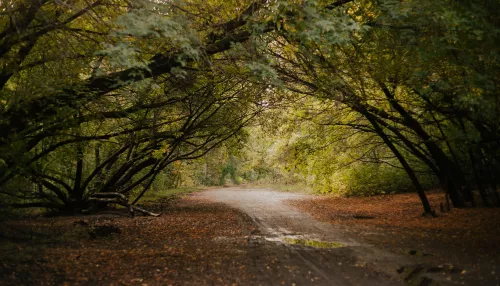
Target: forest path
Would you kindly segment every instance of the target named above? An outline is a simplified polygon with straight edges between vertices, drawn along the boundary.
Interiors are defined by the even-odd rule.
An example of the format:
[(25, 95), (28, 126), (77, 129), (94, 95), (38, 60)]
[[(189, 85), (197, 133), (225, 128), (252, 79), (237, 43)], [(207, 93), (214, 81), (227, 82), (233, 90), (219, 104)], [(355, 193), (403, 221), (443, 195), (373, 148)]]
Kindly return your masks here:
[[(194, 196), (225, 204), (241, 210), (252, 218), (260, 228), (260, 233), (250, 238), (251, 243), (255, 244), (255, 253), (249, 262), (260, 274), (263, 285), (274, 284), (271, 276), (282, 276), (287, 277), (288, 272), (295, 276), (288, 265), (294, 265), (303, 269), (297, 276), (297, 285), (345, 285), (400, 285), (405, 284), (396, 271), (403, 265), (407, 266), (413, 264), (407, 257), (390, 253), (361, 242), (340, 227), (319, 221), (287, 204), (287, 200), (314, 198), (313, 196), (274, 191), (266, 189), (224, 188), (203, 191)], [(341, 243), (344, 247), (330, 248), (318, 248), (300, 245), (286, 242), (297, 242), (297, 238), (309, 242), (316, 241)], [(274, 266), (277, 273), (267, 273), (257, 268), (265, 264), (261, 263), (270, 255), (277, 256)], [(298, 277), (303, 273), (308, 273), (307, 277)]]

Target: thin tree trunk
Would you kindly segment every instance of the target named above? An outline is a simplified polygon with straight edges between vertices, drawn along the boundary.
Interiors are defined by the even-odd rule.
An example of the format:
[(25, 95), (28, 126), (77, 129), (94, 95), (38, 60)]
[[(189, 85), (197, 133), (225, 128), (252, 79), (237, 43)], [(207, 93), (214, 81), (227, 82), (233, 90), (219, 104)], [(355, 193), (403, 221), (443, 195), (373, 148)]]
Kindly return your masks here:
[[(84, 153), (84, 148), (83, 143), (80, 142), (76, 143), (76, 160), (77, 158), (76, 167), (75, 178), (73, 191), (70, 197), (72, 197), (75, 201), (76, 202), (81, 202), (81, 201), (83, 197), (84, 190), (81, 189), (83, 178)], [(79, 137), (81, 134), (81, 129), (79, 124), (77, 128), (76, 132)], [(78, 118), (80, 118), (80, 114), (78, 114)]]
[(487, 201), (486, 200), (487, 198), (483, 183), (481, 178), (479, 175), (480, 172), (478, 171), (477, 166), (477, 161), (473, 152), (470, 148), (469, 150), (469, 154), (471, 161), (472, 169), (475, 177), (479, 192), (483, 201), (483, 205), (487, 205)]
[(95, 147), (95, 168), (97, 168), (101, 165), (100, 154), (100, 145), (98, 142)]

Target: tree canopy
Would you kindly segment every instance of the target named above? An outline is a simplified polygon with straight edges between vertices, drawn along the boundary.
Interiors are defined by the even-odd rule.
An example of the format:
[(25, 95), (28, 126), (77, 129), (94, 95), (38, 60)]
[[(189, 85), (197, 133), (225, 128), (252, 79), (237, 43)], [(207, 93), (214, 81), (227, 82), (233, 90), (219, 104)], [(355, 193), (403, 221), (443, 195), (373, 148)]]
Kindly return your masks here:
[[(425, 196), (425, 188), (438, 182), (456, 207), (500, 204), (497, 178), (500, 152), (499, 129), (499, 17), (495, 13), (500, 7), (496, 1), (397, 1), (391, 0), (201, 1), (100, 0), (92, 1), (31, 0), (11, 0), (0, 3), (0, 203), (15, 207), (43, 207), (65, 211), (88, 211), (112, 202), (146, 212), (134, 206), (159, 176), (184, 161), (197, 159), (224, 145), (227, 153), (219, 183), (227, 176), (236, 181), (237, 158), (245, 159), (233, 146), (257, 139), (248, 132), (267, 132), (245, 127), (258, 124), (274, 130), (275, 141), (253, 149), (244, 178), (266, 175), (276, 177), (279, 169), (299, 177), (325, 192), (339, 189), (352, 193), (364, 188), (367, 193), (394, 183), (386, 190), (411, 188), (417, 192), (427, 213), (433, 212)], [(340, 187), (338, 181), (347, 180), (358, 183)], [(204, 173), (205, 182), (218, 182)]]

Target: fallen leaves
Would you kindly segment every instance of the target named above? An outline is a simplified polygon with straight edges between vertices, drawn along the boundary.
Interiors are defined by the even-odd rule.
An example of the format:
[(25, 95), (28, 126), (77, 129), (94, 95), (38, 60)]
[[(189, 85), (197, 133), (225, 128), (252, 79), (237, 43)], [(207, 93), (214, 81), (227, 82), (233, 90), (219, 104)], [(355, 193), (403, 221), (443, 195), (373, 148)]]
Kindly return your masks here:
[[(183, 199), (169, 205), (168, 209), (161, 209), (164, 213), (160, 218), (141, 217), (132, 218), (106, 214), (81, 217), (40, 218), (9, 221), (0, 227), (0, 232), (5, 234), (0, 243), (0, 251), (2, 258), (0, 265), (0, 284), (5, 285), (153, 285), (174, 285), (188, 281), (192, 285), (212, 284), (214, 277), (213, 273), (224, 273), (228, 265), (232, 265), (230, 273), (218, 278), (221, 284), (230, 285), (249, 275), (244, 266), (244, 259), (237, 259), (246, 255), (246, 238), (255, 228), (250, 219), (235, 210), (220, 204), (216, 204), (197, 200)], [(225, 237), (230, 239), (221, 243), (213, 239), (217, 237)], [(150, 208), (155, 210), (155, 204), (151, 202)]]
[[(437, 218), (423, 217), (421, 204), (416, 194), (399, 194), (397, 195), (385, 195), (369, 197), (337, 198), (325, 197), (312, 200), (298, 200), (289, 202), (294, 206), (313, 215), (322, 220), (337, 224), (351, 224), (412, 229), (424, 231), (420, 234), (425, 236), (425, 229), (450, 232), (452, 237), (462, 236), (464, 234), (476, 234), (485, 233), (500, 234), (500, 208), (475, 208), (455, 209), (447, 213), (439, 213)], [(435, 192), (428, 195), (431, 204), (436, 208), (444, 199), (444, 194)]]
[[(478, 277), (487, 277), (485, 269), (494, 269), (499, 262), (500, 252), (500, 208), (475, 208), (453, 209), (449, 212), (443, 213), (438, 212), (437, 218), (422, 215), (422, 207), (417, 194), (410, 194), (386, 195), (367, 197), (337, 198), (323, 197), (311, 200), (296, 200), (288, 202), (292, 205), (320, 220), (332, 223), (344, 231), (356, 233), (360, 240), (364, 240), (372, 244), (406, 255), (434, 261), (459, 263), (467, 269), (460, 270), (462, 275), (469, 274), (469, 269), (475, 270), (473, 274)], [(428, 197), (434, 209), (439, 209), (439, 204), (444, 202), (444, 194), (437, 192), (431, 192)], [(491, 274), (489, 278), (493, 281), (500, 281), (496, 274)]]

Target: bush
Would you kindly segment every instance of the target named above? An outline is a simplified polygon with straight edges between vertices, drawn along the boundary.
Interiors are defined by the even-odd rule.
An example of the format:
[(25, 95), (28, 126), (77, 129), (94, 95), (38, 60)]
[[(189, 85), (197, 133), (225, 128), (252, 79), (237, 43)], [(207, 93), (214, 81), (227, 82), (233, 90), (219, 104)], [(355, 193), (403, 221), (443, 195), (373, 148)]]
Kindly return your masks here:
[[(415, 191), (413, 184), (404, 170), (385, 164), (358, 163), (345, 168), (318, 182), (317, 190), (322, 193), (335, 193), (347, 196), (368, 196), (380, 194), (399, 193)], [(436, 182), (431, 175), (420, 175), (419, 180), (424, 188), (433, 186)]]

